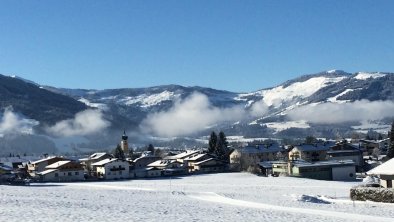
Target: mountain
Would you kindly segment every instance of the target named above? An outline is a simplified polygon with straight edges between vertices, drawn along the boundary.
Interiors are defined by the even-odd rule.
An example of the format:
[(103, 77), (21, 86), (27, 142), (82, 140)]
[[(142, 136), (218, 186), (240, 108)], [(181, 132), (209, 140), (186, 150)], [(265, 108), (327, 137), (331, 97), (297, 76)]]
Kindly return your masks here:
[(9, 77), (0, 74), (0, 109), (3, 110), (6, 108), (11, 107), (16, 112), (24, 116), (38, 121), (44, 124), (53, 124), (58, 121), (65, 119), (72, 118), (77, 113), (88, 108), (85, 104), (67, 96), (51, 92), (30, 81), (15, 77), (16, 76)]
[[(73, 89), (57, 88), (50, 86), (41, 86), (28, 80), (0, 75), (0, 106), (3, 110), (8, 107), (12, 106), (13, 110), (27, 118), (40, 122), (38, 128), (53, 124), (61, 120), (73, 118), (76, 113), (88, 109), (97, 109), (103, 112), (105, 119), (109, 121), (111, 125), (106, 135), (85, 137), (80, 139), (85, 149), (91, 146), (102, 148), (110, 147), (117, 143), (121, 132), (124, 128), (131, 134), (130, 139), (132, 144), (142, 145), (154, 140), (160, 145), (166, 146), (172, 143), (178, 146), (193, 146), (194, 138), (200, 138), (207, 135), (213, 130), (223, 130), (226, 134), (235, 138), (245, 137), (262, 138), (270, 137), (285, 138), (302, 138), (310, 135), (333, 138), (350, 136), (355, 133), (366, 133), (371, 130), (375, 130), (381, 133), (386, 133), (393, 119), (392, 110), (394, 106), (394, 74), (379, 72), (364, 72), (350, 73), (340, 70), (331, 70), (313, 74), (304, 75), (285, 82), (275, 87), (263, 89), (247, 93), (239, 93), (196, 86), (192, 87), (187, 87), (176, 85), (167, 85), (144, 88), (131, 88), (98, 90), (90, 89)], [(197, 123), (203, 122), (202, 127), (189, 135), (185, 140), (151, 137), (141, 130), (141, 124), (155, 113), (160, 117), (167, 115), (185, 115), (178, 110), (181, 102), (188, 101), (196, 92), (205, 97), (209, 100), (210, 105), (203, 104), (204, 108), (189, 118), (195, 118), (196, 122), (186, 123), (186, 128), (191, 128)], [(175, 125), (179, 124), (178, 119), (165, 124)], [(210, 122), (204, 122), (205, 119), (215, 119)], [(79, 144), (73, 144), (74, 149)]]
[[(313, 104), (336, 104), (349, 103), (360, 100), (378, 101), (383, 100), (394, 101), (394, 77), (393, 73), (369, 72), (348, 73), (341, 70), (331, 70), (313, 74), (304, 75), (298, 78), (287, 81), (277, 86), (248, 93), (239, 93), (200, 87), (186, 87), (175, 85), (168, 85), (145, 88), (125, 89), (89, 90), (77, 89), (66, 89), (45, 87), (51, 91), (72, 97), (92, 108), (99, 108), (111, 116), (111, 121), (115, 122), (114, 126), (120, 128), (137, 127), (148, 114), (166, 111), (173, 107), (174, 101), (183, 100), (196, 92), (206, 95), (213, 107), (226, 108), (241, 106), (246, 110), (252, 109), (254, 105), (263, 101), (268, 111), (254, 118), (246, 118), (239, 121), (227, 122), (203, 130), (199, 135), (204, 135), (209, 131), (216, 128), (225, 129), (229, 134), (257, 137), (268, 136), (303, 136), (309, 134), (334, 137), (342, 133), (349, 134), (353, 128), (348, 124), (318, 124), (300, 120), (296, 121), (289, 119), (287, 114), (295, 109)], [(380, 124), (386, 125), (389, 120)], [(383, 129), (379, 125), (377, 129)]]

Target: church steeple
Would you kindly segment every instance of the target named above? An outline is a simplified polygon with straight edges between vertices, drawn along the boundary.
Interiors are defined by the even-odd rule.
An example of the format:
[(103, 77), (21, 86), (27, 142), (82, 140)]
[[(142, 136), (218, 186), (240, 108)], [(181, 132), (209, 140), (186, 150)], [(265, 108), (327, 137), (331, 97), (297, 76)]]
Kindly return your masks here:
[(126, 134), (125, 129), (124, 132), (122, 136), (122, 140), (128, 140), (128, 136)]
[(121, 148), (126, 156), (127, 155), (129, 154), (128, 143), (128, 136), (126, 134), (125, 129), (124, 132), (122, 136), (121, 147)]

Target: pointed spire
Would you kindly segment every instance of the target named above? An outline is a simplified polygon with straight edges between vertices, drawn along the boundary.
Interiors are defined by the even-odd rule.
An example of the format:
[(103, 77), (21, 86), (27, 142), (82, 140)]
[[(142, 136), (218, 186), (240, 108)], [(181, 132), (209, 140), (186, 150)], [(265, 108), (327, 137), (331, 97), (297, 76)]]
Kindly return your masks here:
[(122, 136), (122, 140), (127, 140), (128, 139), (128, 135), (127, 137), (126, 133), (124, 128), (124, 132)]

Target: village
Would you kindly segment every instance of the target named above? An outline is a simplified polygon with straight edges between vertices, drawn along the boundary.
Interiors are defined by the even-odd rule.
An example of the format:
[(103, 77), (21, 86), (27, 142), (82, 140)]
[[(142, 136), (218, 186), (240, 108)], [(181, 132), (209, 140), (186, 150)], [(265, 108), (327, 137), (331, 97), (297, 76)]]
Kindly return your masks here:
[(27, 185), (31, 182), (65, 182), (111, 180), (121, 180), (143, 178), (172, 177), (185, 176), (195, 174), (237, 172), (245, 171), (262, 176), (284, 176), (297, 177), (321, 180), (348, 181), (365, 180), (364, 187), (392, 188), (394, 177), (393, 169), (394, 159), (389, 160), (388, 155), (392, 146), (390, 139), (391, 131), (388, 138), (373, 140), (369, 139), (349, 140), (344, 139), (339, 141), (314, 139), (298, 145), (282, 145), (272, 140), (259, 144), (248, 144), (244, 146), (235, 148), (228, 147), (224, 133), (220, 132), (218, 137), (213, 131), (211, 135), (208, 148), (188, 149), (181, 151), (155, 152), (153, 146), (142, 152), (130, 155), (128, 137), (125, 131), (121, 137), (120, 143), (112, 154), (104, 152), (94, 153), (89, 156), (79, 159), (61, 156), (46, 156), (32, 161), (29, 157), (10, 157), (2, 158), (0, 164), (0, 176), (2, 184), (19, 185)]

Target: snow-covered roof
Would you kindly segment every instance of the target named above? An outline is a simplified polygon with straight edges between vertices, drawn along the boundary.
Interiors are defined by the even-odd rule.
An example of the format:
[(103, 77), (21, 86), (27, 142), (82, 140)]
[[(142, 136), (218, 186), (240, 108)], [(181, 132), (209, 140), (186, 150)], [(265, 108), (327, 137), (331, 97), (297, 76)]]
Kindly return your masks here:
[(199, 152), (198, 150), (188, 150), (186, 151), (171, 157), (173, 159), (183, 159)]
[(44, 168), (48, 169), (56, 169), (67, 164), (71, 162), (70, 160), (66, 160), (64, 161), (59, 161), (49, 165)]
[(331, 142), (326, 142), (326, 143), (308, 144), (304, 144), (295, 146), (294, 148), (296, 148), (301, 151), (320, 151), (329, 150), (334, 144)]
[(191, 156), (188, 157), (183, 160), (191, 161), (194, 161), (199, 159), (205, 156), (209, 156), (211, 155), (205, 153), (203, 154), (198, 154)]
[(164, 167), (172, 163), (174, 163), (177, 161), (175, 160), (158, 160), (154, 162), (147, 165), (149, 167)]
[(37, 173), (39, 175), (45, 175), (59, 170), (57, 169), (50, 169)]
[(101, 158), (106, 155), (108, 154), (104, 152), (101, 153), (95, 153), (91, 155), (87, 158), (80, 159), (81, 161), (92, 160), (96, 160)]
[(53, 157), (49, 157), (42, 159), (32, 162), (32, 164), (36, 164), (50, 160), (56, 158), (60, 158), (56, 156), (51, 156)]
[(367, 172), (367, 175), (394, 175), (394, 158), (391, 159), (380, 165)]
[(109, 159), (105, 159), (92, 164), (92, 166), (102, 166), (109, 163), (120, 160), (116, 158), (107, 158)]
[(214, 161), (223, 162), (215, 158), (208, 158), (210, 159), (206, 159), (199, 162), (195, 163), (195, 165), (200, 165), (200, 164), (212, 161)]
[(140, 160), (146, 159), (150, 159), (150, 160), (154, 159), (154, 161), (160, 159), (160, 157), (154, 156), (141, 156), (141, 157), (134, 159), (133, 162), (135, 163)]
[(281, 146), (278, 144), (272, 144), (268, 145), (260, 144), (261, 145), (251, 146), (247, 146), (238, 150), (242, 153), (260, 153), (277, 152), (283, 151), (285, 150), (283, 146)]

